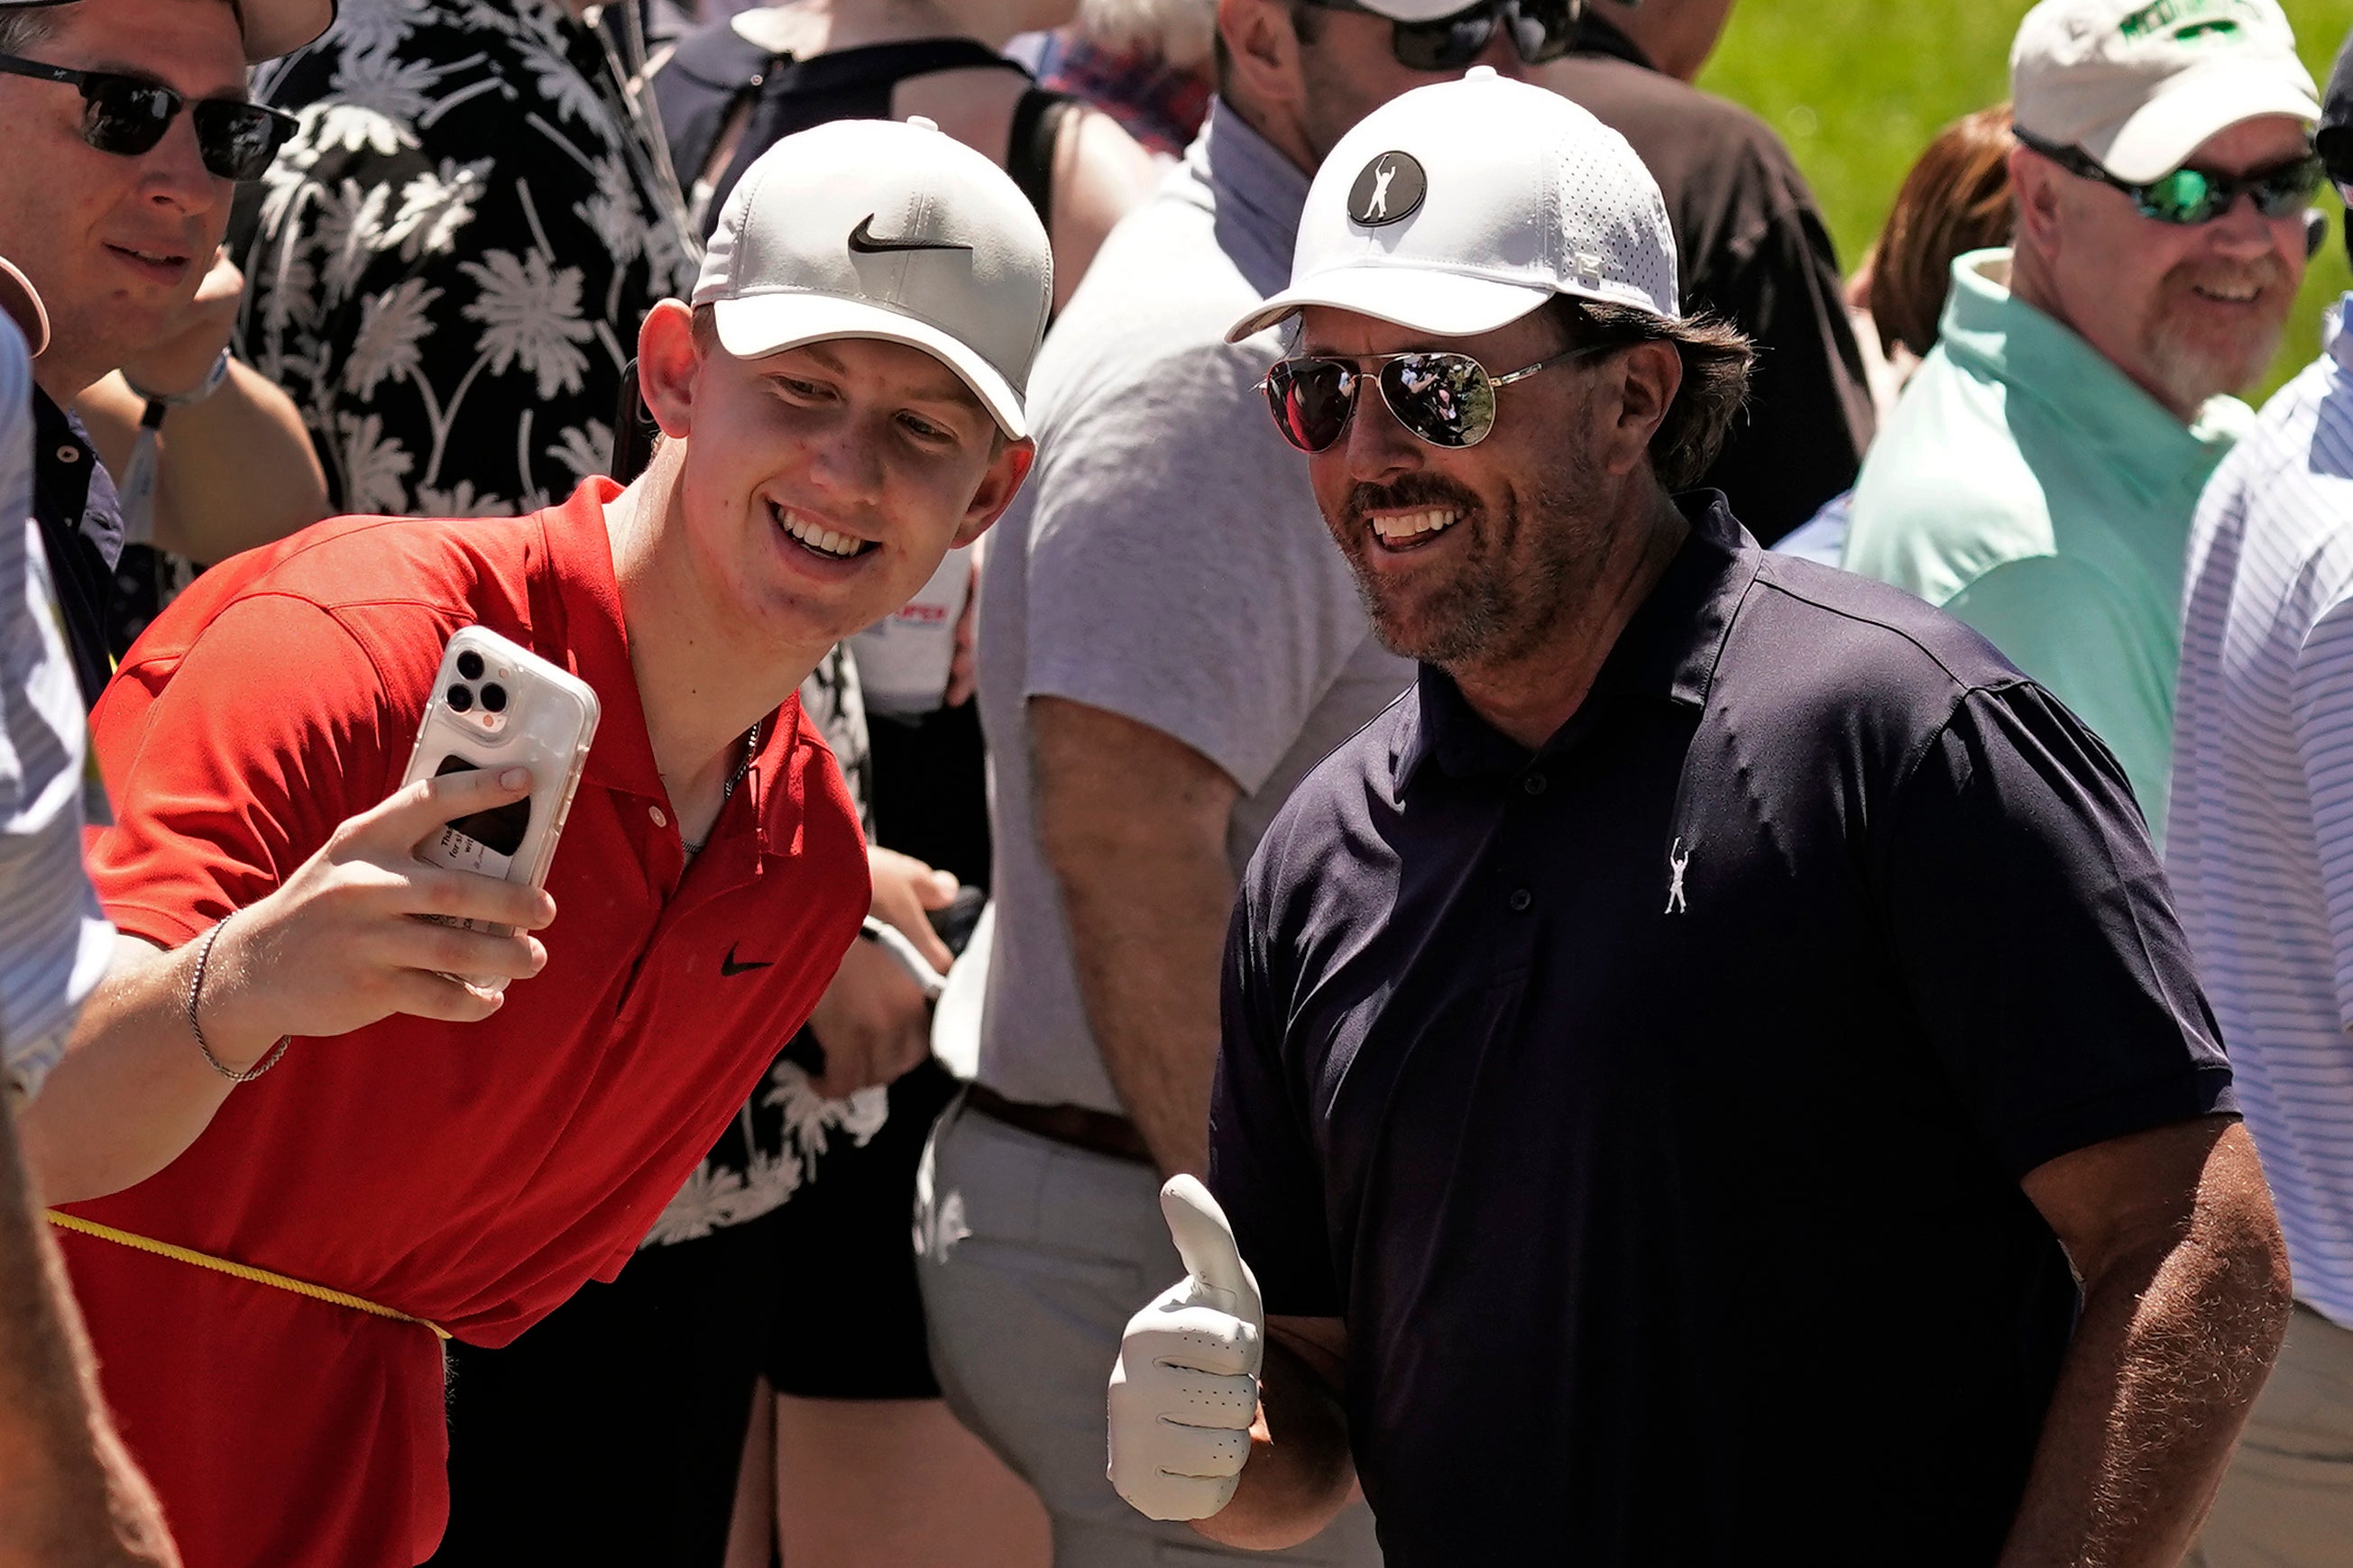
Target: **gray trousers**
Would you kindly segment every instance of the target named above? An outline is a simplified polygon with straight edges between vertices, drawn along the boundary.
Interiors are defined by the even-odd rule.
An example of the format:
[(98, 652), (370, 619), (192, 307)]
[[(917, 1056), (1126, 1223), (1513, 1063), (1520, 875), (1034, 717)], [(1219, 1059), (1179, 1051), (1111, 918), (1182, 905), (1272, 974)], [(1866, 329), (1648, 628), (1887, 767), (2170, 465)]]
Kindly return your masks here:
[(1106, 1478), (1106, 1385), (1128, 1318), (1185, 1273), (1158, 1209), (1159, 1176), (1149, 1167), (1076, 1149), (1003, 1124), (957, 1102), (938, 1121), (919, 1173), (916, 1208), (918, 1263), (934, 1370), (951, 1410), (1037, 1490), (1051, 1519), (1055, 1568), (1196, 1568), (1262, 1562), (1377, 1568), (1380, 1562), (1368, 1509), (1357, 1502), (1310, 1543), (1276, 1554), (1221, 1548), (1183, 1524), (1148, 1521), (1118, 1497)]
[(2353, 1334), (2300, 1302), (2294, 1310), (2282, 1352), (2256, 1403), (2205, 1525), (2184, 1568), (2343, 1568), (2353, 1563)]

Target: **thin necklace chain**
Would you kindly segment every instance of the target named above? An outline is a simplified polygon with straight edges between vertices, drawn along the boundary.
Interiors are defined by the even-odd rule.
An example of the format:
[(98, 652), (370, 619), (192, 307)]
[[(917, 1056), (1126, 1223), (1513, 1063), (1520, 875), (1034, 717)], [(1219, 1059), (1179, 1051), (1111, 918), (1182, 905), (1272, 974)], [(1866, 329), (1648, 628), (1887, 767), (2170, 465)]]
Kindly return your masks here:
[[(744, 754), (737, 766), (723, 784), (722, 811), (750, 771), (756, 757), (760, 742), (762, 721), (755, 721), (746, 736)], [(708, 835), (702, 842), (684, 843), (689, 856), (699, 856), (709, 841)]]

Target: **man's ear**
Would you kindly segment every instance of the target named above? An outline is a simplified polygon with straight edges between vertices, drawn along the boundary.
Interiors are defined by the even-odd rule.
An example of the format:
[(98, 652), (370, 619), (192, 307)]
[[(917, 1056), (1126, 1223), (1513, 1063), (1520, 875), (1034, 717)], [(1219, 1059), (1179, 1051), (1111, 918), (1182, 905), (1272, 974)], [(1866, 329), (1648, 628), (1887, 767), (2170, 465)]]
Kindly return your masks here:
[(1018, 441), (1008, 441), (994, 457), (955, 536), (953, 545), (959, 548), (976, 542), (1003, 514), (1030, 471), (1037, 455), (1034, 441), (1026, 437)]
[(1285, 121), (1296, 120), (1303, 88), (1299, 40), (1285, 0), (1219, 0), (1215, 23), (1229, 57), (1228, 70), (1233, 83), (1229, 95), (1255, 107), (1261, 116), (1280, 112)]
[(1664, 420), (1679, 391), (1684, 370), (1679, 350), (1670, 342), (1639, 342), (1620, 351), (1616, 357), (1620, 371), (1616, 419), (1602, 434), (1601, 465), (1613, 477), (1626, 475), (1646, 458), (1652, 438)]
[(2054, 257), (2058, 247), (2061, 218), (2062, 190), (2053, 163), (2026, 147), (2012, 148), (2008, 162), (2016, 220), (2017, 241), (2043, 258)]
[(638, 390), (652, 417), (666, 438), (682, 438), (691, 433), (693, 400), (702, 353), (694, 337), (692, 310), (681, 301), (673, 299), (661, 300), (651, 309), (640, 328), (638, 353)]

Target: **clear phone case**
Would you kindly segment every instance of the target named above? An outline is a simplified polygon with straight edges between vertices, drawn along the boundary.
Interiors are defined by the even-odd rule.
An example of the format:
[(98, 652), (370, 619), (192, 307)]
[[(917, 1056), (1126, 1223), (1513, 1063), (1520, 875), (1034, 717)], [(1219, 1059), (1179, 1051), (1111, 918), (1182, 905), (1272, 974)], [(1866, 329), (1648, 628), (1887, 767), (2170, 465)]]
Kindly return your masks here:
[[(462, 629), (450, 637), (403, 783), (454, 772), (525, 766), (533, 773), (532, 793), (522, 800), (450, 822), (418, 847), (418, 857), (431, 863), (536, 887), (543, 885), (600, 717), (600, 701), (588, 684), (493, 631), (478, 626)], [(506, 935), (511, 928), (460, 921), (462, 927)], [(502, 981), (477, 981), (496, 989)]]

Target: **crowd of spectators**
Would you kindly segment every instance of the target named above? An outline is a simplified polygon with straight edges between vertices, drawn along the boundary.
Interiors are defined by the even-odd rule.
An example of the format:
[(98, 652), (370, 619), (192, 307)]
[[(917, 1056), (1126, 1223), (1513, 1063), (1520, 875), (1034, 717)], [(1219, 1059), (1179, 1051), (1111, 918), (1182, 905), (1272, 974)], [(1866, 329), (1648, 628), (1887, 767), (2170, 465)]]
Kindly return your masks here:
[[(2353, 46), (2320, 92), (2275, 0), (2041, 0), (2015, 36), (2009, 94), (1936, 135), (1850, 277), (1792, 155), (1762, 120), (1696, 87), (1732, 0), (0, 0), (0, 1563), (405, 1568), (564, 1561), (662, 1568), (1732, 1562), (1804, 1531), (1819, 1562), (2346, 1563), (2353, 1522), (2353, 343), (2334, 314), (2319, 357), (2259, 413), (2240, 401), (2275, 357), (2334, 184), (2353, 192)], [(603, 709), (543, 885), (450, 869), (425, 848), (503, 811), (546, 812), (548, 780), (484, 768), (407, 780), (449, 637), (478, 625), (587, 683)], [(1806, 1480), (1837, 1444), (1851, 1472), (1834, 1519)]]

